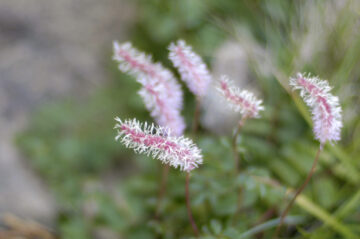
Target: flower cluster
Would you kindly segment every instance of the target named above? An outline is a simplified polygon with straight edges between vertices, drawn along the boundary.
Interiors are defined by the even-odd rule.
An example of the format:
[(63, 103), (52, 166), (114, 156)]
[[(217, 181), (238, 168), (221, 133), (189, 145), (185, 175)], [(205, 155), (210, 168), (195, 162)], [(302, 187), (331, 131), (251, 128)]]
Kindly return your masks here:
[(224, 97), (228, 101), (230, 106), (237, 112), (241, 113), (245, 117), (257, 118), (260, 117), (259, 114), (260, 111), (264, 110), (264, 107), (261, 105), (262, 101), (257, 99), (254, 94), (246, 90), (241, 90), (233, 85), (235, 84), (225, 76), (222, 76), (219, 83), (218, 90)]
[(290, 84), (294, 90), (299, 89), (301, 97), (303, 98), (305, 102), (312, 110), (312, 117), (314, 124), (313, 130), (316, 138), (320, 141), (322, 146), (327, 140), (331, 142), (340, 140), (340, 133), (342, 126), (342, 122), (341, 109), (339, 105), (339, 101), (338, 97), (334, 96), (330, 93), (331, 88), (327, 81), (321, 80), (317, 77), (313, 77), (309, 75), (298, 73), (295, 78), (290, 78)]
[(119, 68), (122, 72), (127, 73), (135, 77), (138, 82), (143, 86), (139, 93), (145, 103), (146, 107), (151, 113), (151, 115), (159, 125), (169, 127), (175, 135), (182, 135), (185, 128), (184, 120), (181, 116), (183, 94), (180, 86), (171, 72), (165, 68), (159, 63), (153, 63), (151, 57), (133, 48), (130, 42), (122, 44), (114, 41), (114, 59), (120, 63)]
[(209, 86), (211, 81), (211, 77), (208, 70), (206, 66), (203, 62), (200, 56), (193, 52), (191, 47), (186, 45), (185, 41), (179, 39), (176, 44), (172, 42), (169, 47), (170, 52), (169, 54), (169, 58), (173, 63), (178, 70), (180, 74), (182, 79), (193, 93), (198, 96), (204, 96)]
[(134, 149), (135, 152), (139, 153), (143, 153), (158, 159), (164, 163), (188, 172), (198, 167), (203, 161), (200, 149), (189, 139), (182, 136), (178, 137), (172, 136), (170, 128), (162, 127), (157, 127), (153, 125), (149, 125), (146, 123), (142, 124), (135, 119), (123, 121), (118, 118), (114, 118), (117, 122), (115, 127), (118, 131), (118, 135), (116, 136), (116, 140), (120, 139), (122, 143), (124, 143), (126, 147)]

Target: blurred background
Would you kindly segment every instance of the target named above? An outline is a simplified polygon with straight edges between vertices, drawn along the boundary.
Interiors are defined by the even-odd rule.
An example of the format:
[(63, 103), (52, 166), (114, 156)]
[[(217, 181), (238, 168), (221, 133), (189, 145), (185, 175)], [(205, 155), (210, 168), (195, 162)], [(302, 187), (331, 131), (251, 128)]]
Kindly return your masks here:
[[(183, 112), (188, 128), (186, 135), (193, 138), (204, 153), (204, 165), (193, 172), (191, 190), (194, 216), (201, 229), (202, 238), (271, 238), (275, 225), (271, 220), (278, 217), (286, 204), (285, 195), (288, 189), (300, 186), (312, 164), (318, 144), (313, 138), (310, 113), (297, 94), (289, 91), (288, 78), (299, 72), (309, 72), (328, 80), (334, 88), (332, 92), (339, 96), (343, 112), (342, 141), (335, 145), (326, 145), (316, 172), (300, 203), (294, 206), (282, 235), (287, 238), (358, 238), (360, 234), (360, 34), (360, 0), (308, 0), (304, 1), (260, 0), (181, 0), (63, 0), (59, 1), (39, 0), (0, 0), (0, 238), (97, 238), (101, 239), (124, 238), (189, 238), (193, 235), (187, 219), (184, 200), (184, 175), (176, 170), (170, 169), (167, 193), (161, 205), (159, 218), (154, 218), (162, 165), (157, 161), (135, 154), (115, 141), (114, 117), (135, 118), (153, 122), (137, 92), (140, 87), (133, 78), (121, 73), (112, 59), (112, 41), (117, 40), (121, 42), (131, 41), (135, 47), (149, 54), (176, 73), (167, 57), (167, 46), (178, 39), (184, 39), (206, 62), (215, 80), (226, 73), (240, 86), (254, 91), (264, 99), (265, 110), (261, 118), (247, 122), (239, 139), (238, 149), (241, 157), (241, 174), (232, 176), (233, 164), (230, 145), (232, 130), (239, 117), (226, 109), (214, 91), (210, 90), (202, 105), (200, 133), (194, 138), (190, 133), (194, 103), (194, 98), (183, 84), (185, 99)], [(241, 208), (237, 212), (237, 188), (243, 188)]]

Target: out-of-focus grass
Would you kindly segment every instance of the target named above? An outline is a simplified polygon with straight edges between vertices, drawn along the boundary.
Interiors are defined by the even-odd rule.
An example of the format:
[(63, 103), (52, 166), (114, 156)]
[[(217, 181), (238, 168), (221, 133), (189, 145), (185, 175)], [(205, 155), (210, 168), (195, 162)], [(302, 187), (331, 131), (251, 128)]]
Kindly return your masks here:
[[(213, 51), (227, 39), (236, 40), (247, 49), (251, 69), (263, 93), (266, 110), (260, 119), (247, 122), (239, 141), (242, 173), (234, 176), (229, 137), (218, 137), (202, 129), (196, 140), (204, 155), (204, 164), (192, 174), (191, 192), (194, 215), (201, 229), (203, 238), (241, 238), (258, 229), (257, 225), (261, 225), (262, 234), (257, 234), (256, 238), (270, 238), (273, 233), (272, 221), (265, 221), (276, 217), (286, 204), (285, 193), (288, 188), (298, 187), (304, 179), (312, 163), (318, 144), (313, 138), (308, 110), (296, 93), (289, 91), (288, 78), (298, 71), (309, 71), (329, 80), (330, 84), (334, 86), (333, 93), (339, 96), (344, 116), (344, 126), (340, 144), (326, 146), (312, 181), (289, 214), (301, 218), (294, 226), (290, 226), (283, 232), (288, 238), (355, 238), (359, 233), (360, 209), (359, 196), (360, 160), (359, 75), (360, 40), (358, 31), (359, 7), (355, 1), (344, 1), (343, 5), (334, 1), (219, 1), (215, 0), (199, 1), (138, 0), (139, 18), (133, 29), (132, 40), (137, 47), (153, 54), (155, 59), (169, 66), (166, 47), (170, 41), (183, 37), (211, 64)], [(17, 137), (20, 147), (54, 192), (60, 206), (59, 229), (62, 238), (89, 238), (99, 228), (106, 228), (115, 232), (122, 238), (189, 238), (192, 234), (186, 215), (184, 199), (184, 174), (175, 170), (170, 170), (168, 191), (163, 203), (159, 220), (153, 220), (161, 166), (158, 162), (135, 154), (114, 141), (113, 118), (117, 116), (152, 121), (136, 92), (139, 86), (134, 80), (119, 73), (114, 63), (110, 63), (109, 71), (111, 80), (86, 101), (69, 101), (45, 106), (36, 113), (27, 130)], [(188, 126), (191, 122), (193, 97), (187, 91), (184, 113)], [(236, 213), (238, 187), (244, 188), (241, 212)], [(258, 49), (262, 49), (264, 61), (259, 62)], [(269, 209), (272, 213), (267, 219), (261, 219)], [(265, 72), (261, 70), (264, 63), (270, 71)]]

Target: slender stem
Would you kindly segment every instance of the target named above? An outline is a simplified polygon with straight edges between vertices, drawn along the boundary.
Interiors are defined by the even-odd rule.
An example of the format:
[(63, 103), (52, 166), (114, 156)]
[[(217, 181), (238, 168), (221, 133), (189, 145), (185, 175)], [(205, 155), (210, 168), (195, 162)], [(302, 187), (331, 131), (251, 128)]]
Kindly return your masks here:
[(255, 224), (256, 225), (258, 225), (268, 220), (269, 219), (275, 214), (276, 210), (275, 208), (271, 208), (267, 210), (260, 218)]
[(198, 129), (199, 123), (200, 108), (200, 104), (201, 102), (199, 97), (196, 97), (195, 109), (193, 117), (192, 128), (192, 133), (195, 135)]
[(192, 215), (190, 202), (189, 187), (190, 174), (191, 173), (187, 172), (186, 177), (185, 193), (186, 201), (187, 211), (189, 219), (190, 222), (195, 235), (197, 238), (199, 235), (199, 231), (195, 222)]
[[(276, 211), (275, 208), (271, 208), (267, 210), (260, 218), (255, 224), (254, 228), (255, 228), (265, 222), (269, 219), (274, 215)], [(255, 234), (256, 238), (261, 238), (263, 237), (263, 233), (261, 232), (259, 232)]]
[(240, 131), (240, 124), (238, 124), (236, 128), (235, 132), (233, 136), (232, 143), (233, 156), (234, 162), (234, 167), (236, 176), (239, 170), (239, 157), (237, 149), (237, 138)]
[(320, 145), (320, 147), (317, 152), (311, 169), (309, 172), (305, 181), (302, 185), (296, 192), (294, 196), (284, 211), (281, 215), (280, 220), (280, 222), (277, 228), (275, 233), (275, 237), (277, 237), (277, 236), (280, 231), (282, 225), (286, 216), (293, 205), (297, 197), (305, 188), (309, 182), (315, 170), (319, 157), (320, 153), (322, 149), (322, 145)]
[[(245, 114), (240, 120), (237, 126), (234, 134), (232, 140), (232, 144), (233, 156), (234, 162), (235, 176), (237, 176), (240, 170), (239, 168), (240, 162), (240, 161), (237, 148), (237, 138), (247, 118), (247, 117)], [(243, 192), (241, 187), (239, 187), (238, 194), (237, 207), (234, 218), (233, 219), (233, 223), (235, 223), (237, 221), (237, 217), (241, 209), (242, 201), (242, 194)]]
[(166, 164), (162, 167), (162, 173), (160, 185), (160, 188), (158, 196), (156, 209), (155, 214), (155, 219), (157, 219), (159, 215), (161, 204), (163, 199), (166, 192), (168, 177), (170, 165)]
[(234, 134), (232, 140), (232, 145), (233, 155), (235, 166), (234, 164), (236, 174), (238, 173), (239, 169), (239, 158), (237, 148), (237, 138), (247, 118), (246, 116), (243, 116), (239, 122), (237, 126)]

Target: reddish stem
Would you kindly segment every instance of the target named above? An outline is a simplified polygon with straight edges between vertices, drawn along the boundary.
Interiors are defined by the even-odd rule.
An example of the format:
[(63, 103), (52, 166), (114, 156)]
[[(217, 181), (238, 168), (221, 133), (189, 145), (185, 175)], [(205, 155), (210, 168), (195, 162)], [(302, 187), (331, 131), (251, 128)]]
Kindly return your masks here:
[(320, 145), (320, 147), (317, 152), (311, 169), (309, 172), (305, 181), (302, 185), (296, 192), (294, 196), (284, 211), (281, 215), (280, 220), (280, 222), (276, 230), (275, 234), (275, 238), (276, 238), (280, 231), (282, 225), (286, 216), (293, 205), (295, 201), (298, 196), (305, 188), (309, 182), (315, 170), (319, 157), (320, 153), (322, 149), (322, 145)]
[(191, 173), (187, 172), (186, 177), (185, 193), (186, 201), (187, 211), (189, 219), (190, 222), (195, 235), (197, 238), (199, 235), (199, 231), (195, 222), (192, 215), (190, 201), (189, 186), (190, 174)]

